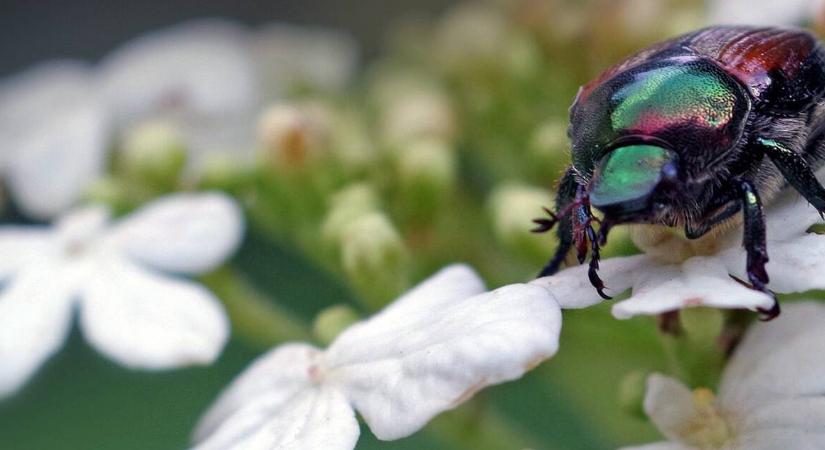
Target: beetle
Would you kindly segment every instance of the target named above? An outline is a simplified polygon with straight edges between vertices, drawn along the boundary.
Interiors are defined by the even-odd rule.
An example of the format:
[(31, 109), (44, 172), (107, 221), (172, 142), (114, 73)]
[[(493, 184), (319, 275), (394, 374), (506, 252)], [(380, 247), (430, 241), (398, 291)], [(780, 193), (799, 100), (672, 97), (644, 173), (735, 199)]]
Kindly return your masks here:
[[(572, 162), (559, 183), (555, 214), (548, 210), (549, 218), (537, 219), (536, 232), (547, 232), (555, 226), (560, 245), (539, 276), (554, 275), (574, 246), (580, 264), (590, 255), (589, 280), (601, 296), (609, 300), (598, 274), (600, 247), (604, 245), (611, 226), (628, 223), (647, 223), (681, 228), (688, 239), (698, 238), (741, 215), (749, 287), (772, 295), (775, 304), (762, 312), (766, 321), (780, 314), (777, 300), (768, 288), (766, 230), (763, 208), (784, 187), (791, 186), (822, 214), (825, 209), (825, 189), (815, 178), (815, 171), (825, 164), (825, 51), (817, 39), (805, 30), (767, 27), (719, 26), (706, 28), (653, 45), (625, 59), (580, 88), (571, 108), (568, 133), (572, 146)], [(601, 219), (594, 218), (591, 206), (604, 213)]]

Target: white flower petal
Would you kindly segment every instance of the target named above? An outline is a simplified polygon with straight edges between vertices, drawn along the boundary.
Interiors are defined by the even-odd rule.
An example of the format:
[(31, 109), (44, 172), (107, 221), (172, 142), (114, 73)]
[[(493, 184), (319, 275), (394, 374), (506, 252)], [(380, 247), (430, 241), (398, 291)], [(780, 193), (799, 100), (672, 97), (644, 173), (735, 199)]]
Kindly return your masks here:
[(132, 257), (151, 267), (174, 272), (193, 274), (201, 273), (215, 268), (233, 254), (239, 245), (243, 234), (244, 222), (241, 210), (231, 197), (220, 193), (200, 193), (196, 194), (180, 193), (164, 197), (149, 204), (125, 219), (113, 231), (111, 237), (116, 245)]
[(751, 328), (726, 368), (720, 383), (720, 403), (726, 407), (742, 411), (751, 411), (778, 400), (819, 396), (825, 394), (825, 360), (821, 356), (825, 351), (825, 330), (822, 326), (825, 321), (825, 305), (809, 302), (788, 304), (778, 318), (768, 323), (758, 323)]
[(103, 90), (121, 123), (126, 124), (149, 117), (166, 116), (211, 116), (228, 117), (248, 109), (257, 102), (257, 82), (252, 61), (245, 43), (245, 29), (233, 23), (217, 20), (197, 20), (144, 35), (124, 45), (103, 62), (101, 81)]
[(49, 218), (65, 210), (77, 200), (90, 183), (97, 179), (104, 169), (108, 129), (105, 110), (94, 89), (88, 67), (76, 62), (58, 61), (38, 66), (5, 83), (0, 89), (0, 142), (8, 153), (3, 157), (12, 194), (26, 213), (37, 218)]
[[(584, 264), (566, 269), (554, 275), (537, 279), (529, 283), (549, 289), (557, 299), (561, 307), (567, 309), (575, 309), (588, 307), (603, 301), (588, 279), (588, 265)], [(651, 264), (649, 258), (644, 255), (634, 255), (636, 256), (611, 258), (602, 261), (599, 273), (606, 285), (606, 293), (617, 296), (632, 286), (634, 274), (644, 270)]]
[(416, 318), (422, 317), (430, 317), (433, 312), (486, 291), (484, 283), (477, 273), (467, 265), (459, 264), (453, 264), (442, 269), (407, 292), (374, 316), (367, 322), (355, 324), (348, 329), (347, 333), (350, 338), (369, 340), (373, 336), (381, 335), (396, 328), (399, 322), (411, 321)]
[(750, 431), (744, 434), (737, 441), (737, 449), (758, 450), (773, 450), (782, 449), (805, 450), (820, 450), (825, 448), (825, 435), (821, 432), (807, 432), (799, 430), (780, 428), (765, 428), (763, 429)]
[(31, 262), (6, 288), (0, 296), (0, 398), (12, 393), (21, 387), (47, 359), (61, 347), (70, 329), (73, 306), (72, 298), (73, 294), (72, 287), (68, 280), (60, 276), (60, 268), (55, 262), (42, 258), (37, 262)]
[(276, 99), (288, 93), (289, 87), (302, 86), (309, 86), (332, 90), (341, 89), (350, 81), (356, 68), (358, 53), (357, 45), (352, 37), (344, 33), (326, 29), (284, 24), (271, 24), (260, 29), (252, 34), (251, 45), (258, 68), (266, 85), (267, 98)]
[[(791, 432), (810, 433), (808, 443), (819, 442), (817, 448), (825, 448), (825, 397), (821, 392), (810, 396), (794, 397), (775, 401), (745, 412), (747, 416), (743, 418), (740, 427), (745, 435), (768, 429), (781, 429)], [(798, 448), (795, 446), (790, 446), (786, 445), (785, 448)]]
[(209, 364), (217, 358), (228, 336), (229, 326), (224, 312), (218, 300), (208, 291), (201, 286), (188, 281), (174, 279), (151, 273), (120, 257), (100, 255), (96, 259), (89, 278), (82, 288), (80, 323), (85, 337), (97, 349), (122, 365), (133, 368), (162, 369), (197, 364)]
[[(484, 387), (518, 378), (537, 364), (556, 353), (561, 323), (560, 309), (552, 295), (544, 288), (528, 285), (512, 285), (473, 297), (454, 301), (408, 317), (396, 317), (392, 328), (387, 318), (380, 315), (344, 331), (325, 354), (323, 369), (329, 383), (339, 386), (363, 417), (378, 438), (388, 440), (407, 436), (421, 428), (434, 416), (460, 404)], [(382, 332), (372, 332), (373, 325)]]
[[(806, 200), (795, 191), (789, 188), (770, 204), (765, 214), (767, 229), (766, 234), (769, 241), (785, 241), (794, 239), (804, 234), (811, 225), (823, 222), (817, 210)], [(741, 229), (736, 239), (737, 244), (741, 243)]]
[[(766, 266), (770, 279), (769, 288), (777, 292), (783, 293), (802, 292), (815, 289), (825, 289), (825, 278), (822, 269), (825, 264), (825, 236), (816, 234), (804, 234), (786, 242), (769, 242), (768, 252), (770, 260)], [(742, 269), (734, 273), (744, 273), (745, 258), (741, 251), (739, 255), (739, 265)], [(733, 258), (728, 257), (727, 263), (733, 266)]]
[(745, 287), (728, 276), (728, 270), (717, 258), (707, 257), (695, 257), (679, 265), (662, 264), (657, 266), (652, 265), (635, 274), (631, 297), (614, 305), (612, 311), (615, 318), (624, 319), (643, 314), (653, 315), (688, 307), (745, 308), (753, 310), (759, 308), (769, 308), (773, 301), (767, 294)]
[(32, 263), (34, 259), (38, 258), (47, 253), (50, 247), (49, 243), (49, 232), (45, 227), (27, 226), (5, 226), (0, 229), (0, 275), (0, 281), (3, 281), (25, 267), (27, 263)]
[(684, 431), (684, 427), (694, 419), (696, 412), (691, 391), (686, 386), (676, 379), (659, 374), (652, 374), (647, 381), (647, 388), (644, 403), (644, 410), (662, 434), (671, 440), (678, 441)]
[(350, 450), (354, 448), (360, 432), (354, 412), (341, 392), (334, 388), (321, 386), (312, 386), (304, 389), (285, 399), (281, 399), (266, 395), (248, 405), (234, 415), (204, 442), (196, 447), (197, 450), (241, 449), (246, 450)]
[[(219, 427), (228, 418), (257, 399), (268, 396), (272, 399), (271, 404), (276, 405), (287, 401), (301, 391), (309, 388), (312, 382), (310, 370), (320, 355), (320, 350), (310, 345), (301, 343), (292, 343), (282, 345), (257, 358), (253, 363), (222, 392), (217, 400), (201, 418), (193, 435), (193, 441), (202, 442)], [(275, 411), (268, 410), (261, 422)]]

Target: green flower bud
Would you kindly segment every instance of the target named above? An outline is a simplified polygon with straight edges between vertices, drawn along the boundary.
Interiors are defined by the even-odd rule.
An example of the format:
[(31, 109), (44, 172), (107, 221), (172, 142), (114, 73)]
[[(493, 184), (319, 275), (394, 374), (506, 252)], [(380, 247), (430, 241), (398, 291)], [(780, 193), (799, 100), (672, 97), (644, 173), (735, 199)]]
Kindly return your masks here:
[(646, 386), (648, 375), (647, 371), (635, 370), (628, 373), (621, 379), (618, 392), (619, 399), (619, 404), (623, 411), (635, 417), (643, 419), (647, 416), (644, 410), (644, 399), (646, 392)]
[(370, 212), (376, 211), (380, 204), (378, 197), (370, 185), (363, 183), (359, 183), (347, 187), (332, 195), (330, 202), (330, 207), (322, 224), (321, 231), (322, 236), (327, 242), (337, 245), (341, 244), (343, 233), (352, 222)]
[(455, 183), (456, 175), (455, 151), (442, 141), (429, 139), (415, 141), (401, 147), (397, 153), (396, 166), (401, 197), (400, 202), (403, 206), (402, 210), (405, 216), (411, 220), (425, 220), (433, 215), (434, 211), (448, 198), (447, 193)]
[(131, 199), (129, 187), (121, 180), (110, 177), (106, 177), (96, 181), (86, 190), (85, 197), (90, 202), (107, 206), (117, 213), (127, 211), (130, 207)]
[(679, 318), (682, 327), (686, 335), (690, 340), (703, 343), (713, 344), (722, 332), (725, 320), (723, 312), (715, 308), (687, 308), (680, 311)]
[(230, 191), (250, 181), (252, 176), (250, 168), (240, 165), (237, 160), (229, 155), (221, 154), (208, 155), (202, 165), (199, 176), (200, 185), (204, 188), (224, 190)]
[(280, 103), (270, 107), (262, 114), (258, 124), (258, 138), (262, 159), (267, 166), (282, 170), (300, 168), (311, 166), (322, 158), (324, 152), (328, 149), (330, 129), (330, 111), (323, 105), (319, 103)]
[(552, 251), (556, 241), (530, 231), (533, 227), (533, 219), (544, 216), (543, 208), (552, 205), (554, 200), (552, 194), (545, 190), (539, 188), (523, 185), (506, 183), (496, 187), (489, 198), (488, 205), (494, 232), (497, 239), (509, 249), (540, 264)]
[(182, 137), (177, 129), (169, 123), (161, 122), (148, 122), (137, 126), (126, 133), (121, 154), (121, 163), (127, 175), (138, 180), (146, 181), (158, 187), (167, 188), (176, 185), (187, 161), (186, 148)]
[(377, 309), (405, 289), (408, 283), (408, 256), (407, 249), (399, 233), (384, 213), (372, 212), (355, 219), (343, 231), (341, 246), (341, 263), (347, 277), (371, 308)]
[(323, 345), (328, 345), (344, 330), (360, 319), (357, 313), (350, 305), (336, 305), (325, 309), (318, 314), (315, 319), (313, 325), (313, 333), (318, 342)]
[(533, 132), (529, 140), (528, 153), (528, 157), (537, 173), (560, 173), (569, 161), (569, 144), (567, 136), (567, 127), (566, 122), (559, 120), (549, 120), (537, 127)]

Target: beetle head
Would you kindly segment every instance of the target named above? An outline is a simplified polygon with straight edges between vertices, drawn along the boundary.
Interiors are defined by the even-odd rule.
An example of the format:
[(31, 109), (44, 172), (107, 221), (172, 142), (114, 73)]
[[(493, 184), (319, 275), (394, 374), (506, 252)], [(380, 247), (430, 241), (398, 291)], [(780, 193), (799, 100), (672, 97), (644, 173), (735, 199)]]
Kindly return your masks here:
[(647, 143), (641, 143), (618, 147), (609, 152), (598, 161), (588, 188), (591, 205), (603, 212), (606, 220), (613, 224), (632, 222), (638, 223), (662, 221), (666, 211), (666, 205), (673, 203), (673, 199), (678, 197), (680, 188), (676, 153), (663, 147)]

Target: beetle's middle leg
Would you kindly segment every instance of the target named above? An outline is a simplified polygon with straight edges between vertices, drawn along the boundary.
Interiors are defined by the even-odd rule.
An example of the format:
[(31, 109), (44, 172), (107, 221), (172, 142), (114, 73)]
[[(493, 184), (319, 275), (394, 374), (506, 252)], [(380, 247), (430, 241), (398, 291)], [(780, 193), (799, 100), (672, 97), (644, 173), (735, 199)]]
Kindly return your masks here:
[(762, 320), (771, 320), (780, 314), (780, 307), (774, 293), (767, 288), (769, 279), (765, 266), (769, 259), (767, 254), (766, 235), (766, 226), (763, 208), (757, 191), (751, 181), (745, 180), (739, 180), (739, 188), (742, 196), (741, 201), (744, 219), (743, 245), (747, 254), (747, 264), (746, 268), (748, 279), (754, 289), (770, 295), (773, 300), (773, 305), (768, 309), (759, 311), (764, 315)]
[(822, 214), (825, 214), (825, 189), (818, 181), (813, 170), (802, 155), (773, 140), (757, 138), (758, 145), (763, 149), (765, 153), (779, 170), (787, 182), (796, 190), (813, 206)]

